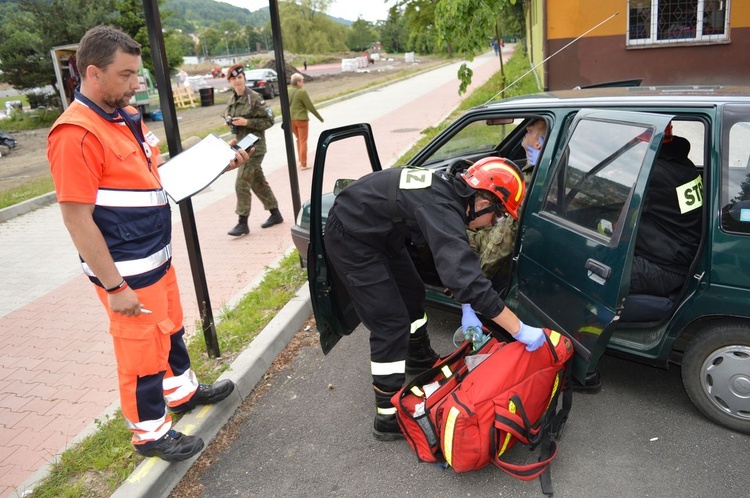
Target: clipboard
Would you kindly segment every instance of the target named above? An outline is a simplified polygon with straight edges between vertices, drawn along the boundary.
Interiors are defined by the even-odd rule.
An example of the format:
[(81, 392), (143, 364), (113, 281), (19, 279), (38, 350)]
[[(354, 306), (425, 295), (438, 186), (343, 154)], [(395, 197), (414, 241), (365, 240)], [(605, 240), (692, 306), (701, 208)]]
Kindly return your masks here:
[(158, 171), (162, 186), (169, 196), (174, 202), (178, 203), (203, 190), (216, 180), (228, 167), (230, 160), (235, 157), (235, 152), (232, 147), (214, 134), (210, 134), (195, 145), (179, 154), (158, 167)]

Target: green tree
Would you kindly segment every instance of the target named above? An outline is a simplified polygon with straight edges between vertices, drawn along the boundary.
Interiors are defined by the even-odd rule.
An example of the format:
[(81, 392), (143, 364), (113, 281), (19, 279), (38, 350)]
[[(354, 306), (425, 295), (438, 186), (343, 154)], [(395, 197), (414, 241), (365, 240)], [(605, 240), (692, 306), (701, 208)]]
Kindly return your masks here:
[(244, 37), (247, 43), (249, 53), (250, 52), (255, 52), (259, 43), (261, 47), (265, 47), (263, 40), (263, 35), (261, 30), (251, 25), (244, 25)]
[[(144, 67), (153, 72), (154, 68), (150, 43), (143, 8), (143, 0), (115, 0), (115, 7), (118, 13), (117, 20), (113, 24), (127, 33), (142, 46), (142, 62)], [(176, 32), (172, 30), (163, 33), (167, 62), (170, 73), (174, 74), (183, 62), (179, 41), (175, 37)], [(160, 11), (161, 20), (168, 19), (171, 15), (171, 11)], [(160, 7), (166, 0), (158, 0)]]
[(333, 0), (293, 0), (293, 3), (300, 6), (305, 16), (311, 21), (313, 21), (316, 15), (320, 13), (326, 13), (329, 7)]
[(200, 34), (199, 53), (205, 56), (224, 54), (224, 47), (223, 32), (221, 33), (217, 30), (209, 27)]
[(17, 4), (8, 4), (3, 6), (4, 18), (0, 26), (0, 80), (6, 82), (17, 89), (28, 89), (55, 83), (55, 77), (49, 51), (53, 46), (77, 43), (89, 27), (104, 22), (110, 22), (116, 17), (112, 0), (25, 0)]
[(310, 5), (322, 6), (326, 8), (329, 1), (297, 0), (300, 2), (281, 2), (279, 6), (284, 49), (296, 53), (322, 53), (346, 50), (345, 42), (347, 34), (347, 28), (343, 25), (333, 21), (329, 17), (310, 12)]
[(377, 35), (375, 32), (371, 23), (365, 20), (359, 18), (353, 22), (348, 31), (346, 42), (349, 49), (353, 51), (364, 51), (368, 49), (372, 46), (373, 42), (377, 41)]
[(421, 53), (434, 53), (440, 50), (435, 25), (435, 16), (436, 2), (433, 0), (401, 0), (397, 5), (403, 8), (403, 12), (406, 29), (408, 33), (406, 50), (415, 51)]
[(405, 52), (408, 34), (406, 27), (406, 18), (397, 6), (394, 6), (389, 9), (388, 16), (384, 23), (380, 27), (380, 40), (384, 49), (388, 52), (398, 53), (404, 51)]
[[(438, 36), (440, 41), (462, 56), (471, 61), (476, 53), (487, 49), (491, 38), (501, 39), (504, 30), (510, 25), (506, 19), (516, 20), (514, 9), (522, 8), (521, 4), (515, 0), (441, 0), (436, 4), (435, 17)], [(464, 62), (458, 70), (459, 88), (459, 94), (464, 93), (471, 82), (473, 71)], [(505, 77), (502, 62), (502, 54), (500, 54), (501, 72), (501, 85), (505, 87)]]

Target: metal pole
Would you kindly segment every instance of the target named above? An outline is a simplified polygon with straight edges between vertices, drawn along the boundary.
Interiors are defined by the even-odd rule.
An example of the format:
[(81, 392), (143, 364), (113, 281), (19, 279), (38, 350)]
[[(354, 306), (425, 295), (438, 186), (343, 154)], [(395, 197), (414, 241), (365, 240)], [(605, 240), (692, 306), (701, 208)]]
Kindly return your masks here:
[(274, 50), (276, 65), (276, 70), (278, 74), (279, 88), (279, 94), (281, 105), (282, 123), (284, 123), (284, 135), (294, 214), (294, 220), (296, 218), (301, 206), (294, 148), (291, 130), (291, 122), (288, 91), (286, 83), (287, 81), (280, 23), (277, 0), (269, 0), (269, 10), (274, 46)]
[[(160, 17), (157, 0), (143, 0), (144, 11), (151, 49), (161, 108), (164, 119), (164, 125), (170, 157), (174, 157), (182, 151), (181, 143), (163, 37)], [(191, 200), (189, 198), (179, 204), (183, 227), (196, 295), (200, 311), (203, 331), (209, 357), (216, 357), (220, 356), (219, 344), (214, 323), (205, 273), (202, 260), (196, 224)]]

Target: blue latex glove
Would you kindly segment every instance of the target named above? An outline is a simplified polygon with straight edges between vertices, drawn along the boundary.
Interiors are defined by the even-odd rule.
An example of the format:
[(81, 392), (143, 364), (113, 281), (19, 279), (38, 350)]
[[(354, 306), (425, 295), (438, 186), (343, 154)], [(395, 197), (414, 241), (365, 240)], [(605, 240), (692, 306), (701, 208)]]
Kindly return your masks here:
[(471, 327), (479, 328), (477, 329), (482, 330), (482, 324), (475, 313), (470, 304), (462, 304), (462, 321), (461, 319), (462, 328), (465, 332)]
[[(528, 164), (532, 166), (536, 166), (538, 161), (541, 149), (538, 149), (532, 145), (528, 145), (524, 147), (527, 153)], [(540, 145), (544, 143), (544, 137), (539, 138)]]
[(521, 326), (519, 332), (513, 337), (518, 341), (527, 345), (527, 351), (534, 351), (543, 345), (546, 341), (545, 334), (541, 328), (532, 327), (521, 322)]

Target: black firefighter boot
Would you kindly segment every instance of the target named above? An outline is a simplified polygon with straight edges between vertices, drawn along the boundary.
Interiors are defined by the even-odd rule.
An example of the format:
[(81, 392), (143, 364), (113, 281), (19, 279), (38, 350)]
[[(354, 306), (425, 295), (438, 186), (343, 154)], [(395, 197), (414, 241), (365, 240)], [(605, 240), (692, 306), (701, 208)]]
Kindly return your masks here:
[(248, 216), (244, 216), (240, 215), (239, 218), (238, 224), (228, 232), (228, 235), (236, 237), (249, 234), (249, 229), (247, 221), (248, 221)]
[(278, 209), (271, 209), (269, 218), (261, 225), (261, 228), (267, 228), (277, 224), (283, 223), (283, 218), (281, 214)]
[(395, 413), (396, 409), (391, 402), (391, 398), (396, 392), (386, 392), (373, 385), (376, 401), (376, 415), (374, 422), (373, 436), (380, 441), (390, 441), (404, 438), (396, 419)]
[(406, 373), (410, 375), (415, 375), (423, 372), (433, 367), (436, 362), (440, 357), (431, 347), (426, 325), (424, 325), (410, 335), (406, 363)]

